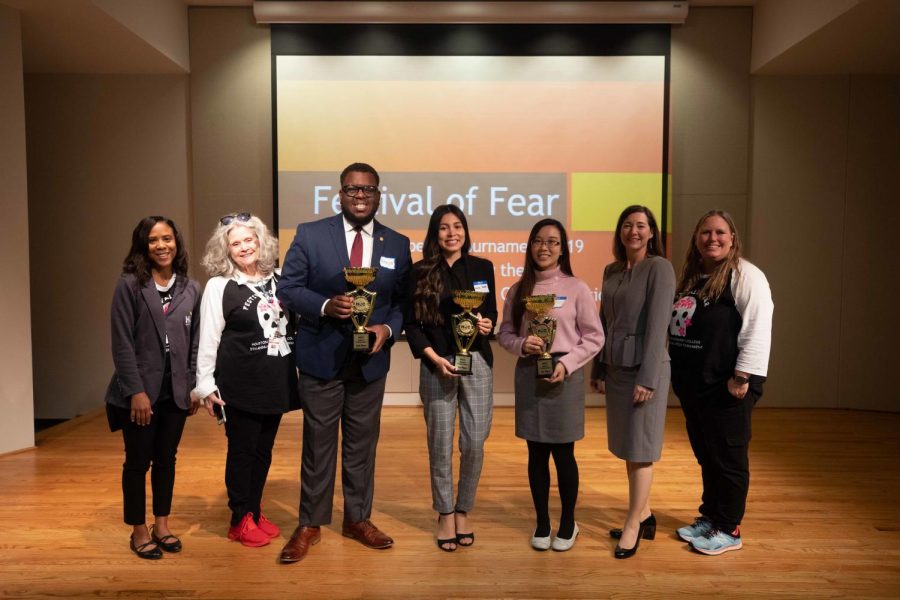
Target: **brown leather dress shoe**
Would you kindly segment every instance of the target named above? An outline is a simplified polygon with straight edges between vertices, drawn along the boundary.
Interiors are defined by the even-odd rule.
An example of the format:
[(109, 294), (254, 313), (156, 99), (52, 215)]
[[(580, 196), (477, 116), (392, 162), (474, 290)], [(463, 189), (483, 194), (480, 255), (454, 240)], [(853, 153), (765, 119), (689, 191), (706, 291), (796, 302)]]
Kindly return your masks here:
[(321, 540), (320, 527), (302, 526), (297, 526), (289, 540), (283, 548), (280, 555), (280, 561), (283, 563), (293, 563), (302, 560), (306, 555), (310, 547)]
[(378, 529), (369, 519), (357, 522), (351, 523), (344, 520), (342, 528), (342, 534), (346, 537), (354, 539), (366, 546), (375, 549), (385, 549), (389, 548), (394, 544), (393, 539), (388, 536)]

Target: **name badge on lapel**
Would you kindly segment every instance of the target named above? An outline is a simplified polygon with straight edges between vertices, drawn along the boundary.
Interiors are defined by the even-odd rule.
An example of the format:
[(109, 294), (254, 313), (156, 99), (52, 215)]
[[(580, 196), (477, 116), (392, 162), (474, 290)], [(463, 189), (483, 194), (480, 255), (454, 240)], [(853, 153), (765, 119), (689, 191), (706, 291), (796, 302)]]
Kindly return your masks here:
[(473, 281), (473, 287), (476, 292), (485, 293), (490, 293), (490, 289), (486, 280)]
[(395, 258), (382, 256), (379, 263), (381, 267), (392, 270), (396, 269), (395, 268)]

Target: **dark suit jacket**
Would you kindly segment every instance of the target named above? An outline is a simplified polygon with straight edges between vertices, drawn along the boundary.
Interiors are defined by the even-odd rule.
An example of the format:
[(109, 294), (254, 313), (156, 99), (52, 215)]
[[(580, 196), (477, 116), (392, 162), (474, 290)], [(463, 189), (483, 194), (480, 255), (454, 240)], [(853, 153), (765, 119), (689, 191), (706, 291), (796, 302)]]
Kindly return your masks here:
[[(441, 325), (427, 324), (416, 320), (412, 300), (421, 272), (422, 261), (418, 261), (413, 267), (409, 278), (408, 307), (405, 329), (410, 348), (414, 357), (424, 360), (424, 364), (430, 369), (434, 369), (434, 364), (424, 356), (424, 350), (430, 346), (439, 355), (445, 357), (458, 351), (456, 345), (449, 316), (463, 311), (452, 300), (452, 291), (445, 286), (444, 292), (440, 300), (440, 309), (446, 321)], [(488, 260), (470, 254), (458, 259), (465, 262), (465, 269), (468, 276), (467, 289), (474, 289), (474, 281), (487, 281), (489, 292), (481, 306), (473, 311), (492, 321), (496, 327), (498, 314), (496, 303), (495, 277), (493, 264)], [(489, 337), (479, 334), (471, 349), (480, 352), (488, 364), (492, 366), (493, 360)]]
[(199, 313), (201, 290), (198, 282), (177, 276), (168, 312), (164, 315), (159, 294), (152, 279), (141, 287), (134, 275), (126, 274), (119, 278), (114, 293), (111, 310), (112, 353), (115, 370), (106, 393), (106, 403), (130, 409), (132, 394), (146, 392), (152, 404), (156, 403), (162, 386), (165, 367), (165, 340), (168, 333), (173, 396), (177, 405), (184, 409), (190, 408), (190, 392), (195, 384), (197, 355), (199, 340)]
[[(300, 224), (286, 258), (277, 289), (278, 299), (300, 315), (295, 345), (297, 365), (301, 372), (323, 380), (333, 380), (352, 358), (352, 322), (348, 319), (334, 319), (320, 314), (326, 300), (349, 289), (342, 270), (350, 265), (342, 214), (316, 221)], [(381, 351), (373, 355), (360, 354), (362, 376), (368, 383), (386, 376), (390, 363), (390, 347), (402, 332), (405, 309), (406, 282), (411, 262), (408, 238), (382, 225), (376, 219), (373, 231), (372, 267), (379, 267), (375, 281), (366, 287), (377, 294), (369, 325), (386, 324), (392, 329), (392, 336)]]

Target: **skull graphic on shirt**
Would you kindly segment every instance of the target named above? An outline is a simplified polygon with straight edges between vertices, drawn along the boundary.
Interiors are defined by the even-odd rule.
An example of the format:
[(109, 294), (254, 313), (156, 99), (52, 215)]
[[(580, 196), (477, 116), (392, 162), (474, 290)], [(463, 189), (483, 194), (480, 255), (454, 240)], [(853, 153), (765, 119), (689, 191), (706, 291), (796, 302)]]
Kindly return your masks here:
[(269, 339), (276, 335), (276, 332), (283, 336), (287, 334), (287, 319), (283, 308), (278, 300), (270, 301), (264, 301), (260, 300), (257, 304), (257, 317), (264, 333), (265, 338)]
[(687, 295), (680, 298), (674, 303), (669, 330), (672, 336), (685, 337), (687, 329), (690, 325), (697, 306), (697, 301), (695, 297)]

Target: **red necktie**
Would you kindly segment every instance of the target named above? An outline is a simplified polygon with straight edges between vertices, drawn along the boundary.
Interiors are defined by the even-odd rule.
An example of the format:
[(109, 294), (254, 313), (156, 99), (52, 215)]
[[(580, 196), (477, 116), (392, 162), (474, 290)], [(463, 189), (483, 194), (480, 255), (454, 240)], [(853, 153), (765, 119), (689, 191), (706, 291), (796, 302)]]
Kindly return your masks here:
[(363, 248), (362, 235), (359, 227), (355, 227), (356, 235), (353, 241), (350, 254), (350, 267), (362, 267)]

